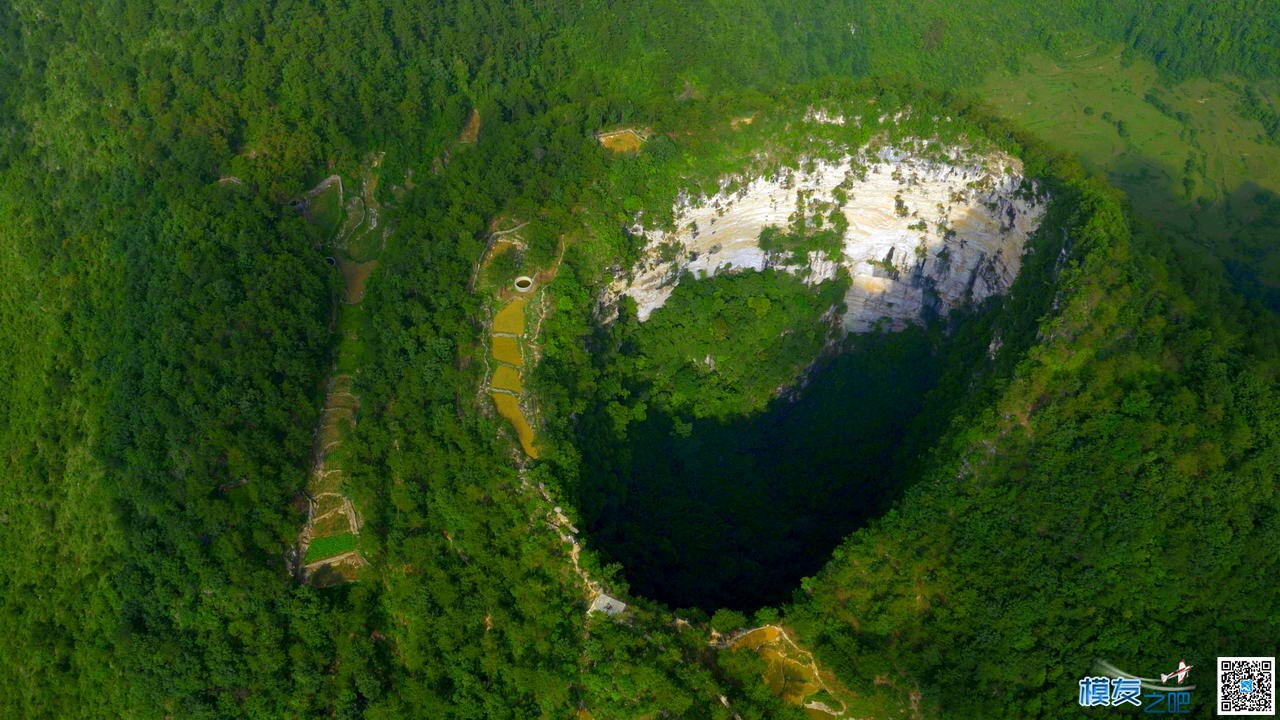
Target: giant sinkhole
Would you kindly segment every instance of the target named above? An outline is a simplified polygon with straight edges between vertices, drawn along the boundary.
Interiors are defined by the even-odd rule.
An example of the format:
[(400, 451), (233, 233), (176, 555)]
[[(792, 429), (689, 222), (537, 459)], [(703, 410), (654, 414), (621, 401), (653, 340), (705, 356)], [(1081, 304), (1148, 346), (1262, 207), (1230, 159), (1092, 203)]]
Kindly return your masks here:
[(1032, 257), (1049, 199), (1008, 154), (907, 139), (724, 178), (715, 192), (681, 192), (661, 222), (639, 214), (626, 232), (642, 249), (636, 262), (618, 272), (602, 293), (592, 348), (599, 376), (608, 379), (573, 425), (581, 466), (573, 492), (588, 533), (606, 561), (618, 562), (632, 592), (677, 607), (752, 609), (786, 601), (803, 578), (818, 571), (844, 536), (884, 514), (927, 466), (928, 453), (996, 367), (1010, 317), (1010, 294)]

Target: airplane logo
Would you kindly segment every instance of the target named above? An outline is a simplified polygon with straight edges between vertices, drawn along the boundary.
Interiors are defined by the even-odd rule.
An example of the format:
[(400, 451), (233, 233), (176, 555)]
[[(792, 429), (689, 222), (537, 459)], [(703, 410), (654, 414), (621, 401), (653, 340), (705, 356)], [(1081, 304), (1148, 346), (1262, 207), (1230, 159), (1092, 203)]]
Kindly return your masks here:
[(1178, 668), (1173, 672), (1167, 674), (1161, 673), (1161, 681), (1167, 683), (1171, 678), (1176, 677), (1179, 684), (1183, 682), (1187, 674), (1192, 667), (1186, 664), (1184, 660), (1180, 660)]

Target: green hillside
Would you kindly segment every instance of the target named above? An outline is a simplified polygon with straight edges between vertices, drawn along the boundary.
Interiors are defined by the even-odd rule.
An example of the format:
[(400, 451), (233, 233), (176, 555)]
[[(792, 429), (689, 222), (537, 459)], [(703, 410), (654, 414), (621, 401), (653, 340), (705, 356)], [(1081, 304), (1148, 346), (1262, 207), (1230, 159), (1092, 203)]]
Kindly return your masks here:
[[(441, 2), (290, 0), (269, 4), (0, 2), (0, 394), (0, 718), (137, 718), (1052, 718), (1077, 715), (1077, 682), (1101, 659), (1150, 677), (1181, 657), (1202, 668), (1192, 716), (1210, 717), (1214, 656), (1273, 654), (1280, 631), (1280, 494), (1280, 199), (1280, 14), (1270, 2), (935, 1)], [(766, 173), (850, 145), (914, 137), (1017, 155), (1053, 201), (1010, 294), (907, 330), (832, 344), (821, 334), (848, 278), (811, 286), (782, 273), (743, 273), (683, 284), (652, 321), (603, 321), (598, 297), (641, 253), (633, 221), (668, 222), (679, 192), (712, 191), (726, 174)], [(298, 553), (335, 406), (341, 409), (341, 524)], [(499, 351), (521, 354), (518, 415), (535, 428), (539, 455), (529, 457), (487, 393)], [(360, 573), (309, 579), (295, 564), (357, 550)], [(865, 124), (819, 127), (799, 119), (814, 105), (844, 108)], [(527, 297), (526, 328), (503, 336), (492, 317), (515, 297)], [(639, 150), (610, 153), (595, 133), (632, 128)], [(296, 201), (335, 174), (347, 185), (303, 208)], [(773, 237), (788, 249), (834, 245), (821, 234)]]

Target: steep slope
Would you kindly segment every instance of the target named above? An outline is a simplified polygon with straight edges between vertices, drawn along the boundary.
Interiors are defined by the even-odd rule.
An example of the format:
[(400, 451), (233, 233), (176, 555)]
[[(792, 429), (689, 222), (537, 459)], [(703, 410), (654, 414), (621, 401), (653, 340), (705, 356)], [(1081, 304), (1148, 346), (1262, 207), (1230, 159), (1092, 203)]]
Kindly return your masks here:
[(710, 197), (681, 197), (673, 211), (675, 232), (634, 226), (629, 232), (645, 237), (645, 248), (638, 264), (608, 288), (605, 303), (622, 294), (635, 299), (640, 322), (665, 302), (685, 272), (702, 279), (723, 272), (771, 268), (798, 275), (811, 284), (833, 280), (843, 271), (851, 278), (841, 322), (847, 332), (864, 332), (884, 320), (897, 329), (929, 312), (938, 317), (965, 304), (1005, 292), (1017, 274), (1027, 236), (1036, 229), (1044, 204), (1021, 174), (1021, 162), (1004, 155), (979, 156), (960, 148), (908, 139), (893, 147), (866, 147), (838, 161), (819, 160), (767, 176), (722, 179), (720, 192)]

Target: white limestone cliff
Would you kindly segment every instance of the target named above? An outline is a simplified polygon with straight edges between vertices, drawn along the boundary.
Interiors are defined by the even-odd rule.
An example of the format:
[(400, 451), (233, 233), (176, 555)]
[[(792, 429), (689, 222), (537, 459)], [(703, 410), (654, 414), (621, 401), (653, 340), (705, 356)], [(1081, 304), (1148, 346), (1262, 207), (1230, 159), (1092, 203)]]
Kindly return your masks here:
[[(725, 179), (716, 195), (676, 199), (674, 231), (635, 225), (630, 231), (646, 238), (642, 258), (630, 271), (610, 284), (603, 299), (607, 307), (624, 295), (635, 298), (641, 322), (665, 303), (686, 270), (697, 277), (770, 267), (797, 275), (810, 284), (830, 280), (845, 270), (851, 279), (841, 326), (848, 332), (864, 332), (883, 319), (895, 330), (918, 320), (928, 311), (942, 314), (961, 305), (1006, 292), (1019, 271), (1024, 244), (1043, 216), (1046, 201), (1022, 175), (1021, 161), (1003, 154), (978, 155), (959, 148), (940, 148), (918, 140), (875, 150), (864, 148), (837, 161), (810, 160), (767, 177)], [(819, 216), (827, 220), (835, 210), (847, 221), (839, 254), (812, 252), (800, 263), (787, 252), (765, 252), (759, 238), (766, 228), (814, 227)]]

